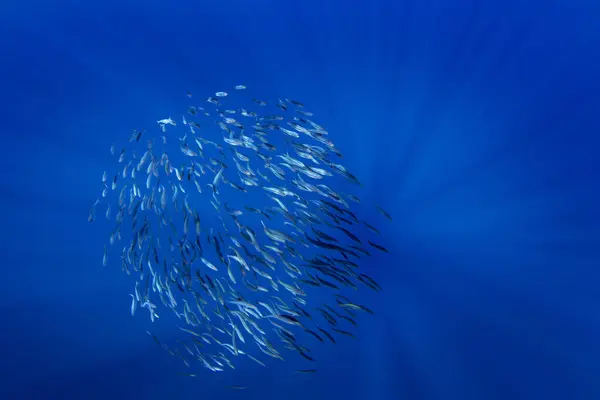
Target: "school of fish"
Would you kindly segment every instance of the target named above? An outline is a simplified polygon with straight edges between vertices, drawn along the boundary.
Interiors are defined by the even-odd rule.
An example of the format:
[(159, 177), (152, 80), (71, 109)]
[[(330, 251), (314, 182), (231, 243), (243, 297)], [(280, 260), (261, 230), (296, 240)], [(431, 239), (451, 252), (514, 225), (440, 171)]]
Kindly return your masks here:
[[(374, 225), (359, 218), (350, 206), (361, 201), (357, 195), (347, 193), (362, 186), (359, 180), (339, 162), (343, 155), (332, 141), (326, 128), (313, 121), (313, 113), (297, 100), (279, 99), (273, 103), (249, 97), (245, 85), (236, 85), (231, 93), (217, 92), (199, 105), (189, 106), (186, 113), (175, 120), (169, 116), (159, 120), (152, 130), (133, 130), (122, 148), (111, 144), (110, 151), (116, 162), (116, 170), (103, 172), (101, 193), (89, 210), (88, 221), (93, 223), (99, 215), (110, 223), (110, 237), (104, 246), (103, 265), (120, 263), (122, 271), (136, 278), (131, 295), (131, 316), (143, 311), (153, 323), (168, 313), (181, 332), (181, 340), (168, 344), (147, 332), (162, 347), (189, 367), (195, 362), (213, 372), (235, 367), (235, 360), (245, 356), (264, 367), (273, 359), (283, 360), (291, 354), (297, 354), (308, 362), (314, 362), (310, 347), (324, 343), (335, 343), (338, 335), (354, 337), (352, 331), (362, 313), (374, 314), (370, 308), (350, 299), (351, 293), (363, 288), (381, 291), (381, 287), (359, 264), (374, 251), (389, 252), (380, 240), (381, 233)], [(382, 207), (374, 206), (383, 221), (393, 219)], [(297, 373), (311, 373), (317, 371), (312, 364)]]

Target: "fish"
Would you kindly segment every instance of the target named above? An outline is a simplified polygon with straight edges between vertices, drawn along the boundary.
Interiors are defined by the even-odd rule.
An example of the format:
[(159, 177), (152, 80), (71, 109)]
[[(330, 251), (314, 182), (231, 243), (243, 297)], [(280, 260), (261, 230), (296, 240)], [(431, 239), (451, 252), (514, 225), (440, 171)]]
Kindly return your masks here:
[(107, 248), (107, 247), (105, 244), (104, 247), (103, 260), (102, 262), (103, 266), (106, 266), (108, 261)]
[(389, 253), (389, 251), (384, 247), (380, 245), (369, 240), (368, 239), (368, 243), (375, 248), (379, 250), (384, 252)]
[[(202, 105), (192, 101), (191, 91), (184, 93), (189, 102), (181, 113), (173, 113), (148, 129), (140, 127), (127, 131), (120, 142), (111, 144), (111, 165), (103, 166), (102, 179), (90, 179), (100, 185), (88, 214), (88, 223), (105, 226), (100, 229), (108, 235), (103, 245), (102, 264), (107, 267), (114, 265), (131, 280), (129, 313), (136, 318), (176, 325), (175, 338), (168, 345), (147, 331), (161, 348), (190, 368), (197, 366), (212, 372), (234, 369), (242, 355), (265, 367), (269, 359), (284, 363), (291, 357), (316, 362), (312, 346), (335, 343), (339, 336), (358, 337), (356, 326), (376, 310), (350, 297), (362, 291), (382, 292), (384, 288), (364, 270), (370, 248), (389, 253), (379, 242), (384, 242), (384, 233), (362, 215), (364, 210), (354, 206), (359, 202), (360, 180), (338, 161), (342, 153), (334, 143), (338, 134), (313, 120), (317, 110), (307, 112), (303, 102), (284, 97), (267, 101), (245, 96), (246, 85), (234, 85), (232, 91), (209, 93)], [(351, 181), (347, 193), (336, 192), (337, 181)], [(295, 373), (317, 373), (316, 369), (297, 369)], [(106, 218), (95, 219), (99, 206)], [(163, 318), (168, 312), (177, 319)], [(195, 370), (185, 376), (197, 377)], [(379, 212), (392, 219), (382, 208)], [(241, 391), (247, 387), (233, 385)]]
[(97, 199), (96, 200), (91, 207), (88, 214), (88, 222), (94, 222), (96, 214), (96, 208), (100, 201), (101, 200)]
[(366, 312), (370, 314), (374, 314), (374, 312), (365, 306), (357, 304), (349, 303), (339, 303), (340, 307), (348, 308), (350, 309), (357, 310), (361, 310)]
[(331, 342), (335, 344), (336, 342), (332, 335), (323, 329), (319, 327), (318, 328)]
[(370, 230), (378, 235), (381, 235), (380, 231), (373, 226), (368, 223), (363, 221), (363, 224)]
[(174, 120), (173, 121), (171, 117), (167, 117), (169, 118), (162, 119), (157, 121), (158, 124), (161, 125), (169, 125), (176, 126), (176, 124)]
[(336, 332), (341, 334), (347, 336), (354, 338), (356, 338), (352, 333), (344, 330), (338, 329), (339, 328), (332, 327), (331, 329)]
[(384, 216), (388, 219), (391, 220), (393, 220), (392, 219), (391, 215), (378, 205), (376, 205), (376, 209)]

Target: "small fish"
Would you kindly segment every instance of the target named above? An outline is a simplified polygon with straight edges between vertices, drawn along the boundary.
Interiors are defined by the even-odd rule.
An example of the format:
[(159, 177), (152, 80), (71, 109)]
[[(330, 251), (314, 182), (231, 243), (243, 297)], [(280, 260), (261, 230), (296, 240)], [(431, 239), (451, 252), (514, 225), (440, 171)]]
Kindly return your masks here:
[(98, 198), (93, 204), (90, 209), (88, 215), (88, 222), (92, 222), (95, 220), (96, 212), (96, 207), (100, 202)]
[(381, 207), (377, 205), (376, 207), (379, 212), (383, 215), (390, 220), (392, 220), (392, 219), (391, 215), (382, 208)]
[(377, 229), (371, 225), (366, 222), (363, 222), (364, 225), (370, 230), (375, 233), (379, 235), (381, 235), (381, 234), (378, 229)]
[(304, 104), (294, 100), (288, 99), (286, 99), (286, 101), (300, 108), (303, 108), (304, 106)]
[(335, 344), (336, 343), (334, 338), (333, 337), (333, 336), (323, 329), (319, 327), (318, 328), (331, 342)]
[(156, 122), (160, 125), (169, 125), (176, 126), (176, 125), (175, 121), (170, 118), (172, 117), (167, 117), (169, 118), (159, 120)]
[(368, 243), (375, 248), (381, 251), (388, 253), (389, 251), (384, 247), (369, 240), (368, 239)]
[(339, 333), (349, 337), (356, 338), (353, 334), (347, 331), (342, 330), (334, 327), (331, 327), (332, 330)]

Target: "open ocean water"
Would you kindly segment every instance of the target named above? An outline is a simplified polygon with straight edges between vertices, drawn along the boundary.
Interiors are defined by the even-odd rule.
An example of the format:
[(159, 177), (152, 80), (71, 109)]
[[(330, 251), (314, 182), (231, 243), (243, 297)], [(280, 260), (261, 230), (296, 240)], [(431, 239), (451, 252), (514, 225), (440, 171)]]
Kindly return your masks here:
[[(1, 204), (0, 347), (0, 399), (278, 399), (413, 400), (600, 399), (600, 4), (596, 1), (476, 1), (472, 0), (300, 1), (25, 1), (4, 1), (0, 7)], [(87, 222), (88, 209), (101, 190), (101, 174), (113, 161), (108, 150), (111, 143), (125, 141), (133, 128), (155, 127), (155, 120), (183, 112), (188, 90), (203, 98), (241, 83), (260, 98), (290, 97), (301, 101), (316, 114), (344, 155), (343, 162), (363, 183), (362, 203), (378, 203), (394, 217), (386, 224), (374, 208), (363, 208), (369, 220), (380, 221), (381, 240), (391, 254), (373, 256), (362, 267), (384, 287), (380, 294), (362, 288), (354, 297), (376, 313), (360, 317), (355, 339), (339, 336), (336, 345), (313, 346), (317, 374), (295, 374), (289, 371), (307, 366), (302, 358), (291, 356), (266, 368), (245, 359), (235, 369), (217, 373), (198, 367), (198, 378), (182, 377), (183, 364), (156, 346), (145, 330), (152, 328), (164, 336), (177, 330), (174, 325), (151, 324), (145, 311), (130, 317), (131, 278), (121, 272), (118, 260), (101, 266), (105, 232)], [(230, 385), (248, 386), (245, 390), (231, 390)]]

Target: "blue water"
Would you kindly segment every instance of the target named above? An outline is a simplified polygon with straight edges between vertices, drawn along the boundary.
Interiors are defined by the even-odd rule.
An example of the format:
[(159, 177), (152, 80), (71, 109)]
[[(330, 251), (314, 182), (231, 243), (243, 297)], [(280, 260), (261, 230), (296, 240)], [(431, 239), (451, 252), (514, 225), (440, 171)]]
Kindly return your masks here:
[[(596, 1), (436, 1), (432, 0), (364, 1), (104, 1), (22, 1), (0, 5), (1, 206), (0, 345), (0, 398), (5, 399), (356, 399), (600, 399), (600, 156), (600, 23), (600, 7)], [(391, 258), (379, 257), (364, 267), (385, 287), (380, 295), (362, 291), (359, 298), (377, 312), (372, 318), (362, 318), (357, 339), (341, 338), (337, 344), (313, 349), (319, 373), (311, 376), (282, 373), (275, 364), (266, 370), (249, 361), (222, 375), (202, 371), (197, 379), (182, 377), (180, 363), (158, 348), (144, 332), (149, 321), (129, 316), (131, 281), (117, 266), (101, 267), (103, 235), (86, 221), (89, 207), (98, 194), (100, 176), (110, 161), (107, 145), (181, 107), (185, 90), (209, 94), (242, 82), (266, 98), (289, 97), (300, 99), (316, 112), (344, 154), (344, 164), (365, 183), (364, 201), (378, 202), (394, 216), (394, 224), (381, 224), (384, 243), (393, 250)], [(245, 392), (233, 392), (228, 385), (250, 386)]]

